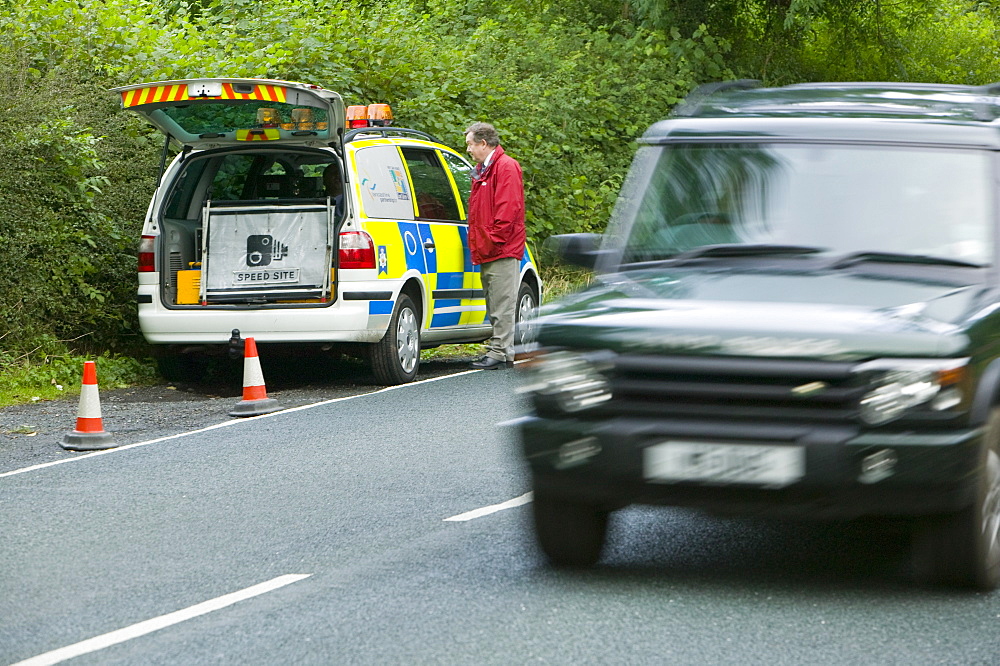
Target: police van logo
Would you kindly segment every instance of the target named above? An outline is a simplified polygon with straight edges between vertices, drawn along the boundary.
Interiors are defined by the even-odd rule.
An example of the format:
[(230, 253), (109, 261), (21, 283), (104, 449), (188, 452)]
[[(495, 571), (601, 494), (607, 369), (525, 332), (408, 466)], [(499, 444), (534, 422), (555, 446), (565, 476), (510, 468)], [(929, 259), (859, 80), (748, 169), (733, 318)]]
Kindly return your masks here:
[(386, 246), (378, 246), (378, 273), (379, 275), (388, 273), (387, 268), (388, 267), (387, 250)]
[(409, 195), (407, 189), (406, 181), (402, 173), (402, 169), (390, 165), (388, 168), (396, 194), (397, 199), (407, 201), (409, 200)]
[(272, 236), (268, 235), (248, 235), (247, 242), (246, 264), (251, 267), (268, 266), (273, 261), (278, 261), (283, 259), (288, 252), (288, 247), (279, 242), (274, 240)]

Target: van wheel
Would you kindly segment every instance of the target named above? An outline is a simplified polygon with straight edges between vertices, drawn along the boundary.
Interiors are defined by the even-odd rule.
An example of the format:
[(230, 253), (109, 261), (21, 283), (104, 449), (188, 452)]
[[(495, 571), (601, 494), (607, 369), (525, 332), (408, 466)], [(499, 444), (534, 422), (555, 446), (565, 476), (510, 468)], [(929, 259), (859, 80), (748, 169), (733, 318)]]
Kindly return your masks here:
[(997, 588), (1000, 583), (1000, 408), (993, 408), (985, 430), (976, 484), (975, 502), (968, 507), (956, 513), (929, 519), (919, 526), (914, 536), (913, 561), (916, 576), (919, 582), (951, 585), (987, 591)]
[(420, 358), (420, 327), (418, 311), (409, 296), (401, 294), (397, 300), (388, 329), (382, 340), (375, 344), (371, 354), (371, 363), (373, 371), (378, 382), (387, 385), (396, 385), (412, 381), (416, 376)]
[(532, 323), (538, 304), (538, 299), (533, 288), (526, 282), (522, 282), (518, 292), (515, 311), (515, 347), (521, 346), (531, 339)]
[(200, 383), (205, 377), (208, 366), (208, 359), (196, 354), (171, 353), (156, 357), (159, 373), (167, 382)]
[(592, 566), (599, 560), (606, 536), (609, 512), (596, 506), (553, 497), (543, 492), (539, 492), (536, 487), (532, 504), (535, 533), (542, 550), (550, 562), (555, 566), (587, 567)]

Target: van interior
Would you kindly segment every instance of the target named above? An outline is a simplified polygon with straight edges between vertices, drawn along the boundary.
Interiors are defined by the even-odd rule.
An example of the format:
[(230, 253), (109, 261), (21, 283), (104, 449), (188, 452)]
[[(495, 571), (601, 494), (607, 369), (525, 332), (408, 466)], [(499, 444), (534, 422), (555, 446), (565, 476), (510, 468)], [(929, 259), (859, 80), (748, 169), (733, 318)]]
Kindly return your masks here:
[[(161, 220), (161, 265), (168, 268), (160, 271), (166, 303), (175, 305), (224, 304), (235, 305), (311, 301), (330, 297), (328, 269), (332, 265), (331, 246), (335, 228), (340, 222), (333, 199), (335, 182), (343, 183), (343, 166), (331, 152), (318, 150), (264, 149), (207, 151), (188, 159), (177, 176), (167, 183), (166, 201)], [(257, 284), (235, 287), (208, 284), (206, 289), (201, 283), (208, 259), (217, 259), (223, 246), (216, 241), (215, 252), (203, 252), (212, 238), (205, 238), (206, 227), (242, 223), (248, 230), (269, 229), (275, 225), (313, 225), (317, 227), (308, 233), (312, 243), (327, 245), (321, 265), (313, 271), (322, 270), (326, 278), (314, 274), (312, 282), (299, 280), (297, 284)], [(265, 265), (253, 255), (246, 258), (247, 267)], [(232, 272), (231, 267), (213, 266), (214, 270)], [(330, 192), (324, 179), (330, 180)]]

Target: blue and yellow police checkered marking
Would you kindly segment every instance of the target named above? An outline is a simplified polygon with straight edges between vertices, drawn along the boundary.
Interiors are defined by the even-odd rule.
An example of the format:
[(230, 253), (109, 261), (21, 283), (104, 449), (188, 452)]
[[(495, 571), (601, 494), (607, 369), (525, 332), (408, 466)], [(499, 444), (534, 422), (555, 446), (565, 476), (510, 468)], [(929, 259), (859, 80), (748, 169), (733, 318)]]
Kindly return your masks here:
[(428, 298), (428, 321), (431, 328), (450, 326), (482, 324), (487, 321), (484, 298), (454, 298), (434, 299), (434, 292), (444, 289), (482, 290), (478, 266), (473, 266), (467, 244), (468, 231), (464, 224), (411, 221), (381, 220), (367, 219), (364, 227), (372, 237), (377, 249), (378, 275), (380, 279), (400, 279), (406, 272), (414, 270), (423, 276)]
[(369, 315), (390, 315), (392, 314), (395, 302), (391, 300), (385, 301), (369, 301)]

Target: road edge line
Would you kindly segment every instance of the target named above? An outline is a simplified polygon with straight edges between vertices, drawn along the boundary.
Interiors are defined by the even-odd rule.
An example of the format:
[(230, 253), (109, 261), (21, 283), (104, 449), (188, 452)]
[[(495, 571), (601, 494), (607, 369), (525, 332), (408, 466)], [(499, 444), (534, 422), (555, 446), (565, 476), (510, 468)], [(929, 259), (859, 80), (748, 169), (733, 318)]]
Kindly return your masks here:
[(24, 660), (10, 666), (46, 666), (100, 650), (127, 641), (226, 607), (247, 599), (272, 591), (311, 576), (313, 574), (286, 574), (265, 582), (197, 604), (193, 606), (153, 618)]
[(477, 370), (468, 370), (393, 386), (386, 387), (365, 393), (312, 403), (252, 417), (233, 419), (192, 431), (188, 431), (141, 442), (132, 443), (109, 449), (92, 452), (70, 458), (48, 462), (0, 473), (0, 478), (9, 477), (58, 465), (84, 460), (95, 456), (106, 455), (196, 434), (200, 434), (211, 430), (289, 413), (368, 396), (445, 379), (480, 372)]

